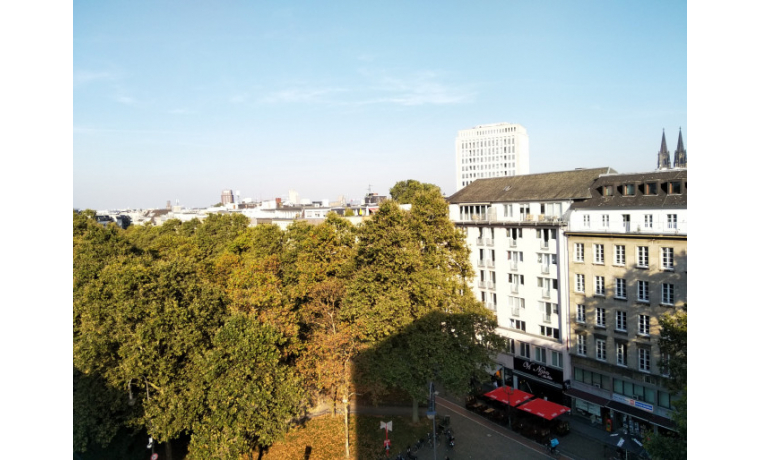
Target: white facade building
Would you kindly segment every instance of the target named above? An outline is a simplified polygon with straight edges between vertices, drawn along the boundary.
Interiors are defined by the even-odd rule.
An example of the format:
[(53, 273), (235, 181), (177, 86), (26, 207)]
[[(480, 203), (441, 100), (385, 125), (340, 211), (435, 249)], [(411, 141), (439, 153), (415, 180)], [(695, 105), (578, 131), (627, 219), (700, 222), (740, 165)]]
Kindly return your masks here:
[(529, 140), (526, 130), (522, 125), (510, 123), (497, 123), (495, 124), (479, 125), (472, 128), (458, 131), (456, 139), (456, 183), (457, 191), (478, 179), (519, 175), (529, 173)]
[(456, 226), (466, 231), (467, 243), (472, 250), (470, 258), (476, 275), (471, 287), (476, 297), (497, 314), (498, 332), (509, 340), (509, 352), (497, 358), (510, 377), (509, 385), (561, 403), (564, 382), (570, 379), (568, 319), (567, 250), (564, 234), (569, 209), (574, 202), (590, 198), (589, 187), (599, 175), (614, 172), (608, 168), (592, 169), (485, 179), (472, 183), (449, 198), (449, 213)]

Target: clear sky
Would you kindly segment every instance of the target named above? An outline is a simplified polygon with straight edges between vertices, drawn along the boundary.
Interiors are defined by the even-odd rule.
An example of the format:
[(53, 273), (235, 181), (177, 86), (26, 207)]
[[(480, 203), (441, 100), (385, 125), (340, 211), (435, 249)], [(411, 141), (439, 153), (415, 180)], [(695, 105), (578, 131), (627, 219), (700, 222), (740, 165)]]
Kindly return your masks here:
[(262, 199), (285, 197), (292, 188), (308, 199), (359, 199), (369, 188), (384, 195), (397, 180), (414, 179), (439, 185), (447, 195), (455, 191), (455, 138), (457, 131), (485, 123), (510, 122), (523, 124), (530, 137), (530, 166), (533, 173), (585, 167), (610, 166), (623, 173), (654, 170), (663, 128), (672, 155), (680, 126), (688, 150), (686, 87), (686, 1), (495, 1), (471, 2), (231, 1), (227, 2), (75, 1), (73, 11), (73, 206), (98, 209), (163, 207), (168, 199), (189, 207), (207, 206), (219, 202), (222, 189), (240, 190), (241, 196)]

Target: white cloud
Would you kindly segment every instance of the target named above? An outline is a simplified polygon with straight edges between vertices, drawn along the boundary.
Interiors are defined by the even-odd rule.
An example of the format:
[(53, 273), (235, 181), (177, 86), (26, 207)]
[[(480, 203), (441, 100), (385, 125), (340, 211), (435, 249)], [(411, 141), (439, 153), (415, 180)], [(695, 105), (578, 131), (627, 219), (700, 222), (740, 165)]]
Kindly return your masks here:
[(116, 78), (114, 74), (110, 72), (104, 71), (99, 71), (99, 72), (83, 70), (78, 70), (74, 72), (74, 85), (77, 86), (84, 85), (92, 82), (106, 80), (113, 80)]
[(291, 88), (273, 92), (261, 98), (259, 102), (272, 104), (281, 103), (304, 103), (327, 102), (334, 102), (327, 98), (327, 96), (346, 91), (344, 89), (336, 88), (308, 89), (298, 87), (296, 88)]

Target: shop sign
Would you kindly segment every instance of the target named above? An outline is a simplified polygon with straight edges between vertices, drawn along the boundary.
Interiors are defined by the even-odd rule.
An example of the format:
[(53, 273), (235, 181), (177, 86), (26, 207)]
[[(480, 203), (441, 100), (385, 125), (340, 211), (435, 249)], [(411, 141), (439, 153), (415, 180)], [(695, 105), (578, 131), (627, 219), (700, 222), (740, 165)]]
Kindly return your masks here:
[(534, 376), (541, 380), (543, 380), (561, 385), (563, 381), (562, 371), (550, 368), (540, 363), (532, 362), (516, 357), (514, 359), (514, 369)]
[(640, 409), (650, 412), (653, 412), (653, 405), (648, 403), (631, 398), (612, 393), (614, 394), (612, 400)]

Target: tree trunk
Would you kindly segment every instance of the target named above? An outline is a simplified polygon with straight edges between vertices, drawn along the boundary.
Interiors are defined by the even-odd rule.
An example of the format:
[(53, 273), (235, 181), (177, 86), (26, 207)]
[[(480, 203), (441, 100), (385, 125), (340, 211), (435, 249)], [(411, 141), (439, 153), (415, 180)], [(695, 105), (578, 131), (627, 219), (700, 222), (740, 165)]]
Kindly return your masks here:
[(169, 438), (165, 444), (165, 450), (166, 460), (172, 460), (173, 456), (172, 455), (171, 441)]
[(350, 458), (349, 443), (349, 420), (348, 416), (349, 406), (350, 408), (348, 399), (344, 399), (344, 418), (345, 440), (345, 454), (346, 458)]
[(412, 399), (412, 421), (413, 423), (417, 423), (419, 422), (419, 418), (418, 401), (414, 396)]

